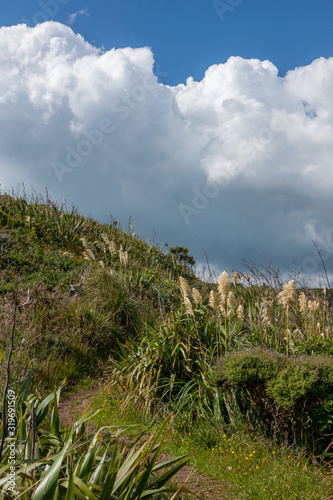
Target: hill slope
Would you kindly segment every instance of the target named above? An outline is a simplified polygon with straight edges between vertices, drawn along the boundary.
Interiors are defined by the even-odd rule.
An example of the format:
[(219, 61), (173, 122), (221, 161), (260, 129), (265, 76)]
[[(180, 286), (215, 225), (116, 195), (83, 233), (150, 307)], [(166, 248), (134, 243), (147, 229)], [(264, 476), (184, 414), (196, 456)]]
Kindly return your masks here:
[(106, 225), (79, 214), (75, 208), (68, 210), (65, 205), (60, 207), (50, 200), (30, 199), (6, 195), (0, 195), (0, 280), (1, 310), (5, 325), (10, 326), (15, 293), (17, 288), (19, 304), (29, 303), (20, 309), (17, 320), (17, 341), (28, 347), (16, 356), (15, 370), (16, 374), (31, 360), (34, 368), (34, 380), (38, 381), (38, 389), (43, 392), (51, 388), (65, 376), (74, 383), (83, 376), (94, 376), (100, 373), (100, 361), (105, 360), (118, 341), (136, 337), (139, 331), (145, 328), (145, 323), (156, 324), (174, 306), (179, 304), (177, 280), (181, 274), (194, 279), (189, 269), (178, 261), (176, 256), (165, 252), (151, 243), (140, 240), (134, 232), (123, 232), (114, 220)]

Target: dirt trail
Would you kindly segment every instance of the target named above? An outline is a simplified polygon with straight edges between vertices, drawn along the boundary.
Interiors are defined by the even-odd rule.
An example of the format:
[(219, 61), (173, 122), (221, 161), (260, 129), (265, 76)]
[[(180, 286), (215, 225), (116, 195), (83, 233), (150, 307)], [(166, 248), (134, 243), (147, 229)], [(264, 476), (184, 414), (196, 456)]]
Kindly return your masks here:
[(59, 405), (59, 416), (61, 424), (70, 426), (77, 420), (77, 416), (83, 414), (86, 409), (93, 401), (95, 396), (100, 388), (99, 386), (94, 387), (80, 390), (66, 398), (66, 397), (61, 399)]
[[(175, 477), (175, 484), (180, 486), (186, 482), (186, 487), (195, 494), (188, 497), (198, 500), (219, 500), (235, 498), (231, 493), (228, 484), (214, 480), (197, 472), (194, 467), (186, 465), (179, 471)], [(77, 416), (82, 414), (91, 403), (93, 408), (93, 399), (101, 387), (98, 386), (81, 390), (60, 401), (59, 408), (59, 414), (61, 425), (71, 425), (77, 420)], [(169, 455), (162, 454), (160, 459), (164, 460), (171, 458)]]

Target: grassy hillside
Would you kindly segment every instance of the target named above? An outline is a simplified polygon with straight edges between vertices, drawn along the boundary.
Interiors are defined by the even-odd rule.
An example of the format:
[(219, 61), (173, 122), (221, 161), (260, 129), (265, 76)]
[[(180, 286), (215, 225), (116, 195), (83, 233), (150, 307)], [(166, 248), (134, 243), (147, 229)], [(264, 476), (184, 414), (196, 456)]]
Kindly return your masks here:
[[(330, 478), (333, 426), (333, 376), (332, 295), (329, 289), (313, 290), (300, 286), (294, 279), (283, 285), (276, 271), (248, 266), (248, 272), (229, 275), (224, 271), (216, 283), (205, 283), (195, 276), (186, 260), (138, 238), (130, 224), (126, 232), (113, 220), (104, 225), (48, 200), (0, 195), (0, 285), (2, 329), (1, 345), (2, 359), (7, 360), (10, 346), (10, 331), (14, 331), (16, 351), (11, 360), (11, 381), (20, 380), (26, 372), (32, 375), (30, 392), (43, 398), (66, 378), (69, 386), (75, 386), (87, 379), (104, 377), (105, 388), (97, 399), (102, 409), (97, 421), (104, 425), (131, 424), (152, 425), (174, 415), (164, 449), (174, 454), (176, 449), (189, 454), (198, 468), (212, 477), (228, 483), (227, 493), (233, 492), (235, 498), (331, 498)], [(55, 395), (50, 425), (59, 435)]]
[(59, 207), (50, 200), (30, 200), (2, 195), (0, 201), (0, 282), (1, 308), (5, 325), (10, 326), (15, 292), (17, 288), (19, 303), (25, 303), (29, 295), (29, 304), (19, 316), (17, 324), (17, 340), (29, 346), (16, 357), (16, 362), (21, 368), (30, 361), (34, 369), (34, 380), (41, 392), (49, 390), (65, 376), (74, 383), (83, 376), (98, 376), (101, 372), (101, 361), (105, 361), (118, 342), (131, 338), (136, 339), (146, 324), (157, 325), (168, 311), (179, 303), (177, 279), (182, 272), (191, 280), (191, 272), (179, 262), (175, 256), (167, 254), (152, 244), (142, 241), (131, 231), (123, 232), (114, 221), (103, 225), (90, 218), (79, 215), (75, 209), (67, 210), (65, 206)]

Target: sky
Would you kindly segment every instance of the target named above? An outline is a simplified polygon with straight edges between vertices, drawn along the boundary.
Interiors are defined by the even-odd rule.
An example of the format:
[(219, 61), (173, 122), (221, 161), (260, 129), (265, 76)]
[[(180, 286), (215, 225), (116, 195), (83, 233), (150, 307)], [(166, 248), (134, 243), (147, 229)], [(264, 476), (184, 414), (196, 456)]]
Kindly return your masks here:
[(27, 189), (45, 193), (46, 186), (52, 199), (76, 205), (80, 212), (107, 222), (111, 214), (126, 230), (130, 219), (138, 235), (163, 246), (187, 246), (201, 268), (207, 255), (211, 266), (215, 271), (243, 269), (243, 259), (266, 266), (271, 262), (285, 274), (296, 263), (306, 275), (322, 276), (323, 272), (313, 241), (318, 244), (328, 271), (333, 275), (333, 3), (329, 0), (314, 1), (204, 0), (80, 1), (72, 0), (21, 1), (1, 2), (0, 9), (0, 182), (3, 191), (24, 183)]

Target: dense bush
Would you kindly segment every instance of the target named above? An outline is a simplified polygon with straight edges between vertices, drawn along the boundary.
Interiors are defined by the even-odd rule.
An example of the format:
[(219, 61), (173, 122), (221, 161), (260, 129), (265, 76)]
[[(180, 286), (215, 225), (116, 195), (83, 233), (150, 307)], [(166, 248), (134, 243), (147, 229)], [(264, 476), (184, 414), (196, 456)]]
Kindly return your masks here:
[(280, 355), (271, 352), (258, 349), (253, 349), (249, 350), (245, 350), (232, 353), (220, 359), (213, 371), (215, 380), (223, 379), (235, 383), (252, 384), (267, 381), (276, 376), (280, 369), (285, 367), (286, 363), (286, 358)]
[(283, 440), (288, 443), (297, 443), (322, 452), (330, 441), (329, 435), (333, 430), (333, 358), (317, 356), (303, 356), (292, 358), (261, 349), (250, 349), (224, 355), (211, 370), (211, 380), (217, 388), (225, 405), (224, 409), (230, 420), (245, 419), (254, 426), (259, 425), (267, 434)]
[(282, 371), (267, 384), (267, 392), (273, 399), (276, 404), (285, 409), (307, 404), (320, 398), (324, 398), (332, 392), (333, 388), (333, 362), (332, 358), (316, 356), (302, 356), (290, 360)]

